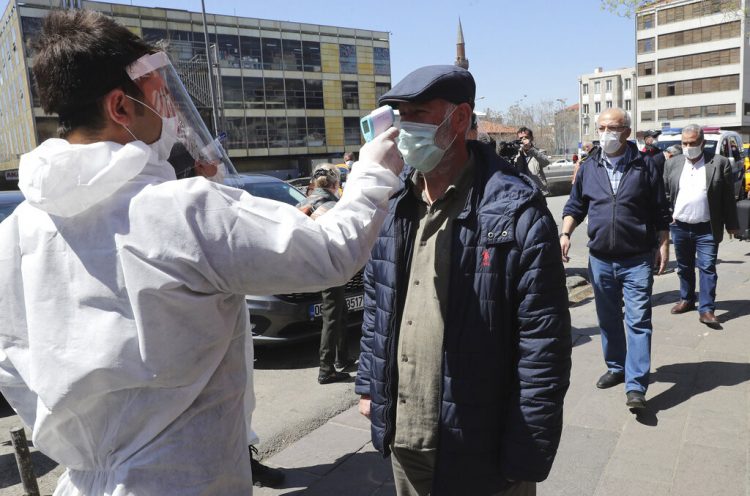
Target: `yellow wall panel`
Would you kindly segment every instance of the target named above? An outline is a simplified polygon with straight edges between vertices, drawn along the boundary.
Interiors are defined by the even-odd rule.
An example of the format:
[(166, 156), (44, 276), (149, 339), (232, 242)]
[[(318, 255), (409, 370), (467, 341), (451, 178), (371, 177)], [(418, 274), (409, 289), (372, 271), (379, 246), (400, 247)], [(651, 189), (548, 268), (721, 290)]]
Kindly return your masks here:
[(326, 131), (326, 142), (328, 146), (344, 146), (344, 140), (343, 121), (342, 117), (325, 117)]
[(326, 110), (335, 109), (342, 109), (343, 107), (341, 81), (337, 80), (324, 80), (323, 84), (324, 106)]
[(375, 82), (359, 81), (359, 97), (360, 109), (367, 111), (376, 108), (375, 87)]
[(372, 47), (362, 46), (358, 46), (357, 49), (358, 73), (361, 74), (371, 75), (374, 74), (373, 63), (373, 51)]
[(337, 44), (325, 43), (321, 43), (321, 54), (322, 70), (323, 72), (336, 73), (340, 72), (339, 59), (339, 48)]

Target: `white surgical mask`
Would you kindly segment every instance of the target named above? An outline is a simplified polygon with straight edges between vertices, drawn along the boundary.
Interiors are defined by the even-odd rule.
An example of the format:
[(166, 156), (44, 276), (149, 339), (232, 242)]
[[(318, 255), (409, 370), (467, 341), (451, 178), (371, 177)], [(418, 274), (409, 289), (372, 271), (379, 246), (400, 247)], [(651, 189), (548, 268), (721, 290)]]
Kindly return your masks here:
[(687, 146), (683, 148), (683, 152), (688, 159), (694, 160), (698, 158), (703, 152), (701, 145), (695, 146)]
[(607, 131), (600, 133), (600, 143), (603, 150), (606, 154), (616, 153), (622, 145), (620, 141), (621, 132), (613, 131)]
[(455, 107), (439, 125), (410, 122), (401, 122), (397, 145), (405, 163), (424, 173), (432, 171), (443, 158), (447, 150), (453, 143), (457, 136), (455, 136), (449, 145), (444, 149), (435, 144), (435, 137), (438, 130), (451, 116), (457, 107)]
[[(154, 142), (148, 145), (159, 161), (166, 161), (170, 154), (173, 146), (178, 140), (178, 122), (176, 117), (163, 117), (154, 109), (145, 103), (126, 94), (128, 98), (141, 104), (160, 117), (162, 123), (160, 137)], [(124, 128), (137, 140), (139, 139), (126, 127)]]

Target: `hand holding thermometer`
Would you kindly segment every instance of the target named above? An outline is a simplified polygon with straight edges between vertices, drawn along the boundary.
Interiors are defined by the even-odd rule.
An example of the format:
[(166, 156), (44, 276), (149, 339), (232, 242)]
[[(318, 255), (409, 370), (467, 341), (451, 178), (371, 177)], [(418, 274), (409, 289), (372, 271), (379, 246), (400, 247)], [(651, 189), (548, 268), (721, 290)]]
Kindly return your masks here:
[(361, 119), (360, 123), (362, 132), (366, 141), (369, 142), (384, 131), (395, 125), (396, 119), (396, 115), (392, 108), (388, 105), (380, 107)]

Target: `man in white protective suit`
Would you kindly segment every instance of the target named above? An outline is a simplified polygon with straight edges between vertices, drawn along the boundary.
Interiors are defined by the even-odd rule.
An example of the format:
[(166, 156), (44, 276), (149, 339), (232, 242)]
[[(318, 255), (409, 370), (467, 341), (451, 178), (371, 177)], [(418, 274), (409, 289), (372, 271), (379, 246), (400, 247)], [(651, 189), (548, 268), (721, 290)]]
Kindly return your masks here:
[(292, 206), (251, 196), (244, 191), (198, 177), (178, 181), (166, 158), (178, 140), (198, 162), (214, 164), (227, 181), (234, 171), (225, 153), (209, 133), (166, 56), (109, 18), (92, 10), (54, 11), (46, 19), (37, 43), (33, 69), (43, 109), (60, 117), (59, 139), (49, 139), (21, 159), (18, 184), (27, 199), (0, 226), (0, 390), (33, 433), (34, 446), (68, 469), (59, 480), (55, 495), (161, 496), (166, 495), (251, 495), (252, 485), (243, 403), (246, 383), (245, 348), (247, 317), (244, 295), (318, 290), (344, 284), (366, 262), (403, 164), (397, 153), (393, 128), (363, 147), (343, 196), (335, 208), (315, 222)]

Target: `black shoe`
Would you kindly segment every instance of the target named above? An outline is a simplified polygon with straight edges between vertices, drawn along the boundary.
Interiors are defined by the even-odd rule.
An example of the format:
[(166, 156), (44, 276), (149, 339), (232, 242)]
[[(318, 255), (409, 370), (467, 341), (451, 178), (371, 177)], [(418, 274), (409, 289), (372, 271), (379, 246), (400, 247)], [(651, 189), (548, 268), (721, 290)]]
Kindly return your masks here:
[(334, 363), (334, 367), (339, 370), (343, 371), (348, 369), (354, 365), (356, 360), (352, 359), (347, 359), (343, 361), (337, 361)]
[(251, 445), (249, 448), (251, 464), (253, 484), (259, 487), (267, 487), (276, 488), (282, 484), (285, 478), (285, 474), (281, 470), (272, 468), (264, 465), (254, 458), (257, 456), (257, 448)]
[(605, 389), (610, 388), (624, 382), (624, 373), (620, 372), (614, 373), (608, 370), (605, 374), (600, 377), (595, 386), (600, 389)]
[(352, 377), (347, 373), (334, 371), (329, 374), (325, 375), (319, 375), (318, 379), (318, 383), (322, 385), (327, 384), (344, 381)]
[(646, 406), (646, 402), (644, 393), (635, 390), (633, 391), (628, 391), (626, 394), (626, 404), (629, 408), (638, 409), (644, 409)]

